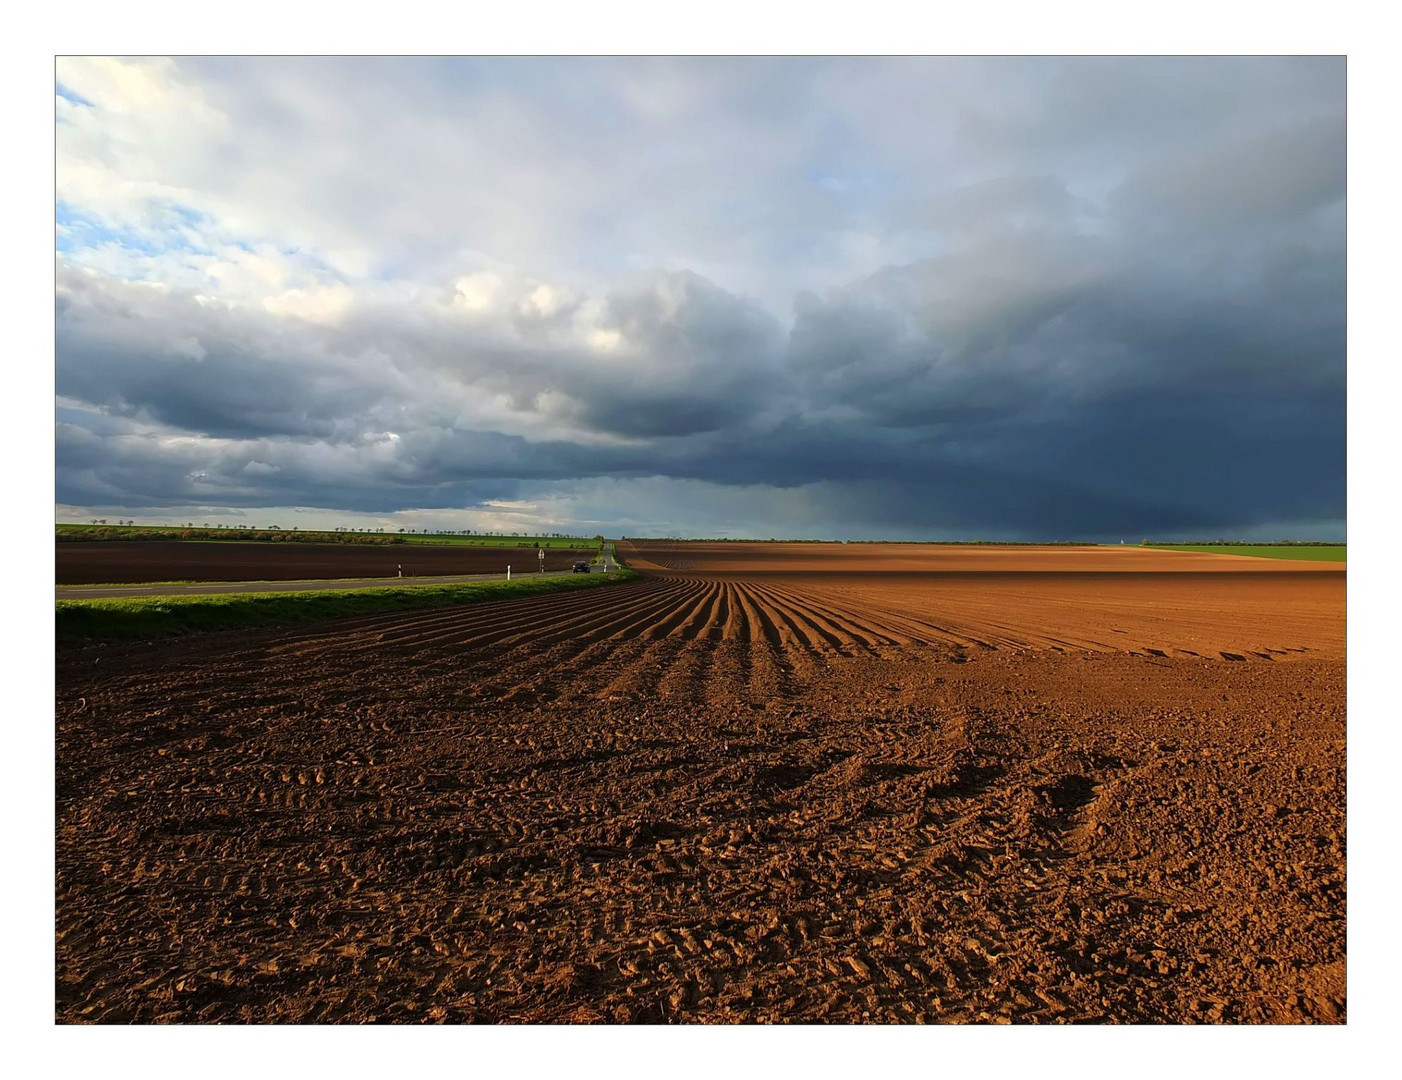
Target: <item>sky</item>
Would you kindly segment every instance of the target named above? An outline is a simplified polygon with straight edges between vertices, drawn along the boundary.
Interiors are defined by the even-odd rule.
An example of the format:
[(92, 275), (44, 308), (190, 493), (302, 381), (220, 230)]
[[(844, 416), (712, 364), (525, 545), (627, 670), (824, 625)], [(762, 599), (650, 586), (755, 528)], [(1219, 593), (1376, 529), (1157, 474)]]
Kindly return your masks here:
[(1345, 62), (1340, 58), (263, 58), (59, 59), (56, 68), (56, 513), (58, 518), (693, 536), (1015, 540), (1345, 538)]

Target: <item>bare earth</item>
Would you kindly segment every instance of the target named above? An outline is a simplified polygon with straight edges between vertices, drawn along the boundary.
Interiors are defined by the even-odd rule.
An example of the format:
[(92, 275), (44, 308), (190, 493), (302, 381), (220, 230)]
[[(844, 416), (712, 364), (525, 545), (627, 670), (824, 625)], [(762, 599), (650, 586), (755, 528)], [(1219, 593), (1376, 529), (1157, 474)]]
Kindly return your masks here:
[(345, 620), (308, 627), (59, 652), (57, 681), (56, 1016), (59, 1021), (512, 1021), (1341, 1022), (1345, 1020), (1345, 576), (1341, 566), (1140, 550), (661, 543), (618, 548), (647, 578), (636, 584), (453, 609)]

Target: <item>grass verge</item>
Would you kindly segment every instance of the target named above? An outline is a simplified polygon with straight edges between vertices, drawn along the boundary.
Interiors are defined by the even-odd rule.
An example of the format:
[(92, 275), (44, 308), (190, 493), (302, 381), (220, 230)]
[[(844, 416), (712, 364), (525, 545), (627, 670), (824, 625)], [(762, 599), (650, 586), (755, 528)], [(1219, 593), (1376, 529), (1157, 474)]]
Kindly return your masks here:
[(1300, 545), (1272, 544), (1263, 545), (1205, 544), (1150, 544), (1151, 548), (1163, 550), (1186, 551), (1281, 559), (1317, 561), (1329, 561), (1346, 562), (1346, 545)]
[(641, 577), (636, 571), (622, 570), (613, 573), (553, 578), (348, 590), (322, 590), (293, 593), (256, 593), (72, 600), (56, 600), (56, 638), (59, 643), (152, 638), (209, 630), (279, 626), (320, 619), (485, 602), (622, 583)]

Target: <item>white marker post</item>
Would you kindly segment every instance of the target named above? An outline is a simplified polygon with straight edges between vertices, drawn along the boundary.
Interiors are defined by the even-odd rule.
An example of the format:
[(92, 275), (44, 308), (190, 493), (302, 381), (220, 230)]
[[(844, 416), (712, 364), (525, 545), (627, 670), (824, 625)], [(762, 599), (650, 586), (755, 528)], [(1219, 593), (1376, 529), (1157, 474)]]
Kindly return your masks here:
[(511, 567), (508, 563), (507, 569), (506, 580), (511, 581)]
[(398, 577), (401, 578), (403, 577), (402, 564), (397, 564), (398, 573)]
[(544, 548), (540, 548), (538, 553), (539, 563), (539, 572), (543, 574), (545, 571), (545, 552)]

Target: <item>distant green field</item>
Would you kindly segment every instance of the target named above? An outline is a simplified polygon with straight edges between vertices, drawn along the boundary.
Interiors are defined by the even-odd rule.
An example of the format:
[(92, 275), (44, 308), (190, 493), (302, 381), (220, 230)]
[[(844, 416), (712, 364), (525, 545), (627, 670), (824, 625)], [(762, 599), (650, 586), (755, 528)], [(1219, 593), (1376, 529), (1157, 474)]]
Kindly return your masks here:
[(1346, 545), (1284, 545), (1150, 544), (1151, 548), (1162, 550), (1189, 551), (1279, 559), (1346, 562)]
[(56, 600), (56, 638), (61, 642), (72, 642), (160, 637), (196, 631), (283, 625), (319, 619), (506, 599), (615, 584), (639, 578), (636, 571), (620, 570), (605, 574), (451, 584), (347, 590), (332, 589), (292, 593), (252, 593), (68, 600)]

